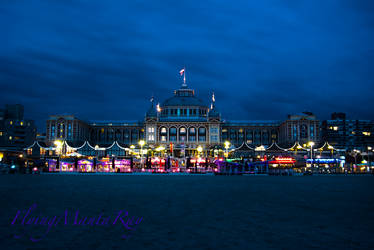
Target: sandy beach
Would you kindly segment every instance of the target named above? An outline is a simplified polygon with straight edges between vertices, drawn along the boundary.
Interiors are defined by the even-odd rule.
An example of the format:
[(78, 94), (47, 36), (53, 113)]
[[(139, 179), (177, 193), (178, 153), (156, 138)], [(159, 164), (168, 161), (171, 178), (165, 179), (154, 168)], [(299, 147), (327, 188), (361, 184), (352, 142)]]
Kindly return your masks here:
[[(1, 249), (196, 249), (256, 249), (273, 248), (294, 249), (307, 248), (340, 249), (345, 248), (366, 249), (374, 247), (374, 240), (372, 236), (374, 231), (374, 180), (372, 176), (209, 176), (205, 175), (177, 176), (152, 175), (148, 176), (114, 175), (103, 176), (89, 175), (4, 175), (0, 176), (1, 219), (0, 223), (1, 237)], [(81, 217), (93, 218), (97, 219), (99, 215), (114, 218), (118, 211), (128, 211), (128, 217), (142, 218), (141, 222), (131, 231), (118, 224), (107, 226), (77, 226), (72, 223), (64, 224), (62, 219), (61, 223), (52, 228), (42, 240), (35, 242), (30, 240), (30, 235), (37, 236), (45, 231), (45, 227), (36, 225), (21, 225), (21, 216), (14, 225), (11, 224), (18, 211), (24, 212), (36, 203), (38, 209), (32, 214), (42, 217), (62, 216), (67, 209), (72, 215), (78, 209)], [(121, 237), (125, 232), (127, 237)]]

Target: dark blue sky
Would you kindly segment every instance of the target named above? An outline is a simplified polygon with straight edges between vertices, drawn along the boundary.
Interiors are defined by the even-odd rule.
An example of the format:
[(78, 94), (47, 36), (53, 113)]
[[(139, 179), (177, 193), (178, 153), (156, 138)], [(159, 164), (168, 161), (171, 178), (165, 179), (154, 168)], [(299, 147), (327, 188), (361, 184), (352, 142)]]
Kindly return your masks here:
[(281, 0), (273, 1), (165, 1), (36, 1), (2, 0), (0, 6), (1, 37), (0, 42), (0, 104), (13, 103), (25, 104), (25, 116), (35, 119), (40, 129), (44, 129), (45, 120), (51, 114), (72, 113), (83, 119), (127, 120), (142, 119), (149, 106), (150, 95), (154, 94), (156, 101), (160, 102), (172, 95), (173, 90), (180, 86), (179, 70), (186, 65), (188, 85), (195, 89), (198, 96), (209, 103), (212, 90), (216, 95), (216, 104), (225, 119), (284, 119), (288, 113), (296, 113), (307, 110), (316, 113), (319, 119), (326, 119), (333, 111), (343, 111), (352, 119), (373, 119), (374, 96), (373, 51), (374, 37), (374, 1), (322, 1)]

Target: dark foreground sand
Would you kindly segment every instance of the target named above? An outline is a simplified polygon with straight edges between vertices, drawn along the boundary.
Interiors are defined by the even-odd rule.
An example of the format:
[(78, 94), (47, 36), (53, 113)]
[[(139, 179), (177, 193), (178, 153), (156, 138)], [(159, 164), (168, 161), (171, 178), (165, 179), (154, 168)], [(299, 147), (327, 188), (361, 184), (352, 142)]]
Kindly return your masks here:
[[(1, 218), (0, 223), (0, 249), (169, 249), (252, 249), (275, 248), (292, 249), (315, 248), (335, 249), (350, 248), (374, 248), (374, 176), (302, 176), (298, 177), (238, 176), (87, 176), (51, 175), (2, 175), (0, 179)], [(120, 238), (126, 231), (121, 225), (99, 226), (79, 226), (59, 224), (50, 231), (44, 239), (38, 242), (32, 242), (27, 235), (17, 239), (13, 235), (20, 235), (24, 226), (11, 224), (18, 210), (28, 209), (34, 202), (37, 206), (35, 214), (47, 216), (63, 216), (65, 209), (74, 214), (78, 208), (82, 216), (97, 216), (101, 213), (106, 216), (114, 216), (122, 209), (128, 211), (130, 216), (143, 217), (137, 228), (127, 235), (127, 239)], [(32, 236), (44, 231), (46, 227), (41, 226), (30, 229)]]

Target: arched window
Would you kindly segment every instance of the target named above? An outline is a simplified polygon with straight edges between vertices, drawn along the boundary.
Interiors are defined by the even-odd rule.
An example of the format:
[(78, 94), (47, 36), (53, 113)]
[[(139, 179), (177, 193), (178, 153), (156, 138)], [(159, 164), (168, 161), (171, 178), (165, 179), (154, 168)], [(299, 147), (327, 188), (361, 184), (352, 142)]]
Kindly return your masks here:
[(187, 131), (185, 127), (181, 127), (179, 130), (179, 141), (181, 142), (185, 142), (187, 139)]
[(96, 141), (96, 131), (93, 129), (91, 129), (90, 132), (90, 138), (88, 138), (92, 141)]
[(204, 127), (199, 127), (198, 132), (198, 140), (201, 141), (206, 141), (206, 128)]
[(105, 140), (105, 132), (104, 128), (101, 128), (99, 132), (99, 138), (101, 142), (104, 140)]
[(253, 134), (252, 130), (246, 130), (246, 143), (248, 144), (252, 144), (253, 142)]
[(262, 143), (260, 144), (265, 145), (269, 144), (269, 134), (267, 130), (264, 130), (262, 133)]
[(244, 142), (244, 131), (241, 127), (239, 130), (238, 137), (240, 143)]
[(113, 129), (109, 129), (108, 134), (108, 141), (112, 141), (114, 138), (114, 130)]
[(123, 138), (125, 143), (130, 143), (130, 131), (127, 129), (124, 130), (124, 134), (123, 137), (125, 138)]
[(177, 129), (175, 127), (171, 127), (169, 130), (169, 140), (175, 142), (177, 139)]
[(230, 132), (230, 141), (231, 141), (235, 142), (237, 139), (237, 130), (235, 129), (231, 129)]
[(167, 140), (167, 128), (165, 127), (161, 127), (159, 131), (160, 131), (159, 133), (160, 141), (162, 142), (166, 142)]
[(188, 131), (188, 139), (191, 143), (192, 142), (196, 141), (196, 128), (192, 127), (190, 127)]
[(272, 143), (275, 142), (277, 142), (277, 136), (278, 138), (277, 133), (277, 131), (276, 130), (272, 130), (271, 133), (271, 139)]
[(255, 130), (254, 135), (254, 144), (257, 145), (261, 145), (261, 134), (259, 130)]
[(138, 130), (134, 129), (132, 129), (131, 132), (131, 142), (134, 143), (134, 144), (138, 142), (139, 138), (138, 132), (139, 132)]

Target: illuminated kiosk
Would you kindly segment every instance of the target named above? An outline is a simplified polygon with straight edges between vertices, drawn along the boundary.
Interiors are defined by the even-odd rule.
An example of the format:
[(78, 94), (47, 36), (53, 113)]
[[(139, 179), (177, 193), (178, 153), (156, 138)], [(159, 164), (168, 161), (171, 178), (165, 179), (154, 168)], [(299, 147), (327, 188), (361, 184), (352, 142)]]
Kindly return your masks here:
[(268, 174), (271, 175), (293, 175), (295, 167), (296, 160), (292, 157), (275, 157), (275, 158), (268, 161), (269, 167)]

